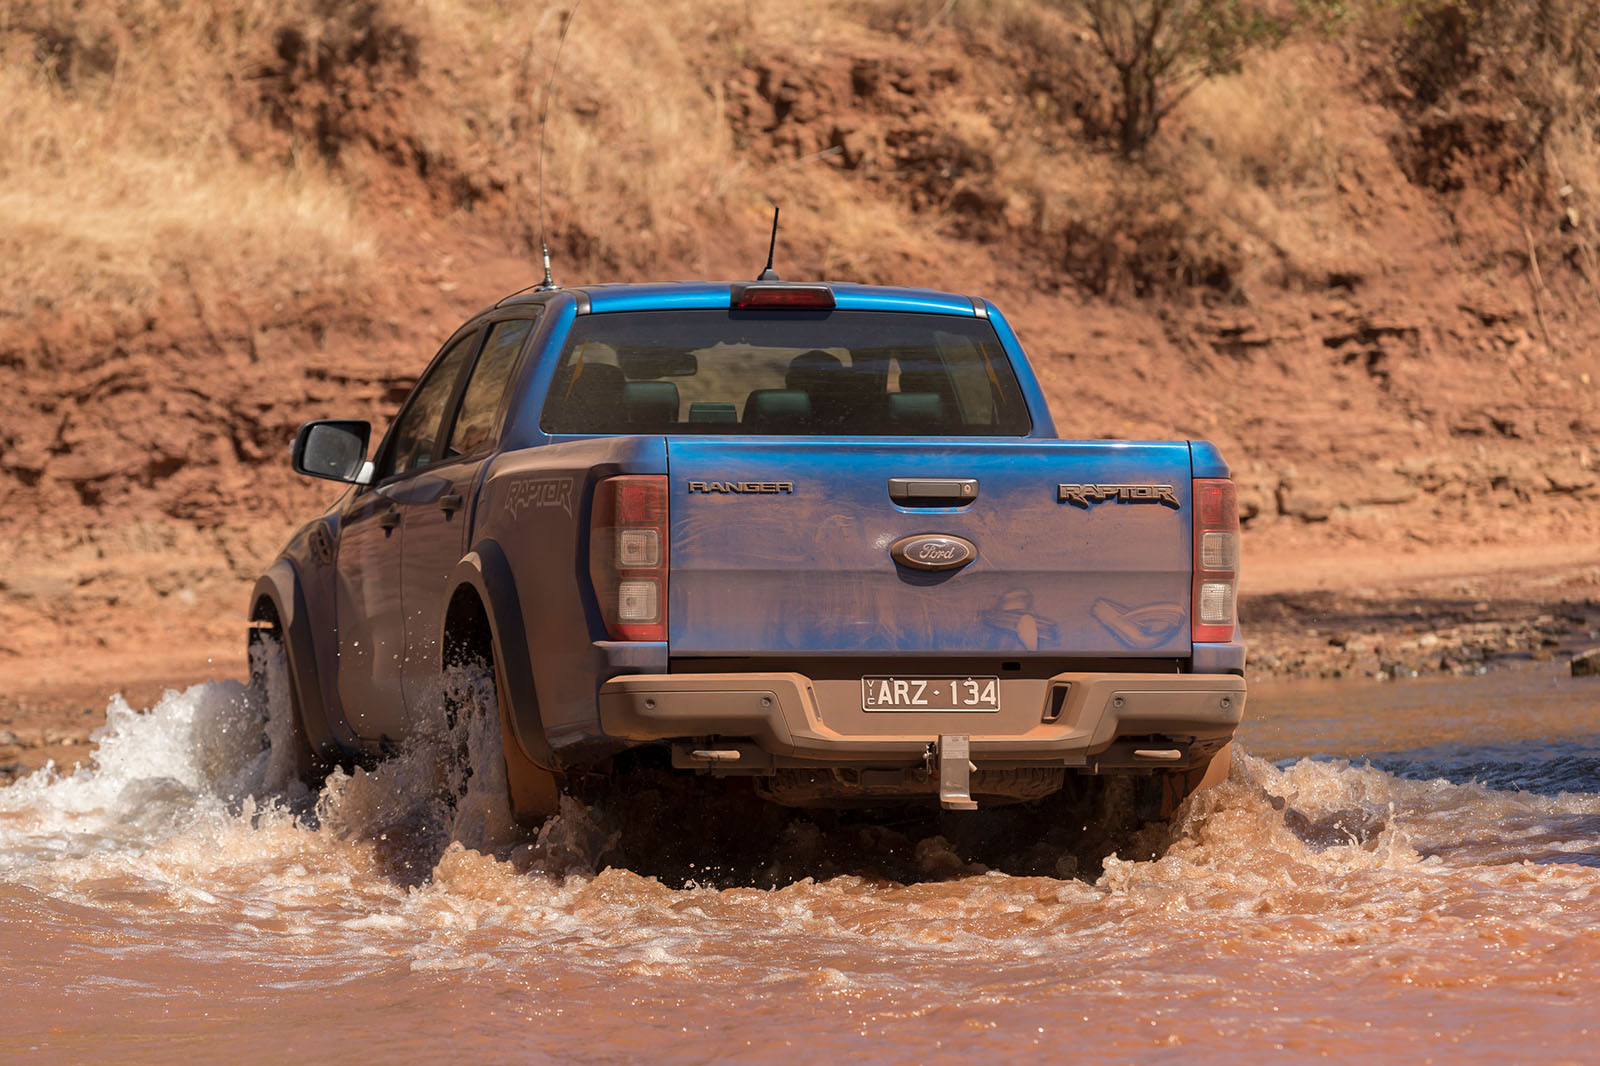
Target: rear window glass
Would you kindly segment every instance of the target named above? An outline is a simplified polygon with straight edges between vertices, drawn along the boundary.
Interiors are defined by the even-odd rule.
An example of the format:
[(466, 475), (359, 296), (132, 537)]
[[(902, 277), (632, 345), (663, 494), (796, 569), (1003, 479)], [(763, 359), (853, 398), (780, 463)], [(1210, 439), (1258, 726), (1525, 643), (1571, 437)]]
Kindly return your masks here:
[(800, 312), (674, 311), (579, 315), (567, 339), (540, 421), (549, 434), (939, 435), (1026, 436), (1032, 426), (1015, 375), (991, 326), (986, 320), (943, 315), (866, 311)]

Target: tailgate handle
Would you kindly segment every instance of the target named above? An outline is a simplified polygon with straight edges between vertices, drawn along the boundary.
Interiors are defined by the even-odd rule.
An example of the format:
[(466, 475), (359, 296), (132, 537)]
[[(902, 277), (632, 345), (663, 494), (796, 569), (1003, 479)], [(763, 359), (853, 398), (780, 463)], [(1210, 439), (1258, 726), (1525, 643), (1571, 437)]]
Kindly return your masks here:
[(979, 493), (979, 481), (974, 478), (924, 478), (898, 477), (888, 479), (888, 490), (891, 501), (908, 506), (963, 506), (977, 500)]

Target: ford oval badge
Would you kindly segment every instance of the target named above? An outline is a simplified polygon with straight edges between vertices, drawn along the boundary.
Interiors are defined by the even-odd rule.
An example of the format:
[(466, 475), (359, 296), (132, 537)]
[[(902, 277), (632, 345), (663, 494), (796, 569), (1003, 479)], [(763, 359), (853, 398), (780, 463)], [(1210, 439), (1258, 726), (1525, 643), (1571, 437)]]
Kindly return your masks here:
[(976, 558), (977, 552), (975, 545), (966, 539), (946, 534), (922, 534), (905, 537), (895, 542), (891, 547), (890, 552), (895, 561), (904, 566), (932, 571), (953, 570), (965, 566)]

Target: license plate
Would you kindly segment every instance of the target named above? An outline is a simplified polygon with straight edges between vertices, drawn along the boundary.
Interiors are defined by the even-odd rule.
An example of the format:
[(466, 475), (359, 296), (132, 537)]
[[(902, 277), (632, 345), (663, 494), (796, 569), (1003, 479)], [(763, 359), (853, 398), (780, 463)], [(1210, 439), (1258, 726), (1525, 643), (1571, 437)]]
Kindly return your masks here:
[(907, 677), (873, 676), (862, 678), (862, 706), (865, 711), (993, 712), (999, 710), (998, 677)]

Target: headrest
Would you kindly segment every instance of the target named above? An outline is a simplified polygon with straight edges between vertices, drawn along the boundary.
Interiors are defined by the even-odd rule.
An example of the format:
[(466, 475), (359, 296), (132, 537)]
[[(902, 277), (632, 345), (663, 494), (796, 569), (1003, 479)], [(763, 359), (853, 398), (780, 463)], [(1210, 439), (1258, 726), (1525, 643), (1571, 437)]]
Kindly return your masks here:
[(676, 385), (670, 382), (658, 381), (626, 382), (621, 396), (629, 424), (655, 424), (676, 422), (679, 408), (679, 393)]
[(575, 380), (572, 381), (569, 393), (572, 403), (596, 413), (609, 413), (620, 401), (625, 379), (621, 370), (614, 365), (603, 363), (587, 363), (577, 368)]
[(794, 390), (763, 389), (753, 391), (747, 399), (744, 422), (765, 428), (798, 426), (809, 419), (811, 412), (811, 400), (805, 392)]
[(821, 350), (810, 350), (794, 358), (789, 365), (786, 376), (786, 386), (788, 390), (813, 391), (819, 383), (826, 383), (832, 376), (844, 370), (842, 362), (834, 356)]
[(888, 395), (888, 414), (890, 422), (902, 424), (927, 425), (941, 423), (944, 417), (942, 398), (935, 392), (901, 392)]

